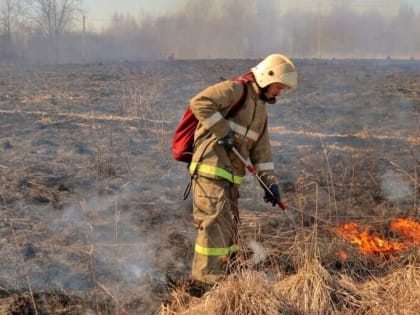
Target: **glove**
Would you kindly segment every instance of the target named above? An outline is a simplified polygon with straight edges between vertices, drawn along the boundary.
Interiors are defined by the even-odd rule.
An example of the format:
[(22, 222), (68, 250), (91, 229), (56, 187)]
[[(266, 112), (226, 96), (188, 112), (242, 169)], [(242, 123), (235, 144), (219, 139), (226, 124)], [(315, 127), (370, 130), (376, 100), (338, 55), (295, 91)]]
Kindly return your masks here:
[(230, 130), (227, 135), (222, 138), (221, 138), (216, 142), (219, 144), (223, 145), (226, 151), (232, 150), (231, 149), (234, 145), (234, 132), (231, 130)]
[(281, 202), (281, 198), (279, 190), (277, 184), (271, 184), (269, 188), (272, 194), (271, 194), (267, 191), (265, 192), (264, 201), (273, 205), (271, 206), (275, 206), (277, 205)]

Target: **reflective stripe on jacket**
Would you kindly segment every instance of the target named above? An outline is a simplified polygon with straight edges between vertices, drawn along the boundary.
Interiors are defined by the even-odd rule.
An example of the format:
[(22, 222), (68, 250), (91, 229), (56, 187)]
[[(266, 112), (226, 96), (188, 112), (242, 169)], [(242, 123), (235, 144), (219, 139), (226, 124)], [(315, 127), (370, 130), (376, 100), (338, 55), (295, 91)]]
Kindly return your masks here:
[(245, 159), (249, 159), (258, 171), (267, 185), (275, 183), (274, 167), (267, 125), (267, 118), (266, 103), (258, 98), (258, 87), (255, 82), (247, 82), (247, 96), (244, 103), (236, 114), (228, 120), (224, 118), (234, 105), (238, 102), (244, 92), (242, 83), (228, 80), (209, 87), (190, 100), (190, 108), (199, 122), (195, 134), (194, 152), (189, 170), (191, 174), (198, 174), (212, 178), (224, 178), (235, 184), (240, 184), (246, 171), (241, 161), (231, 152), (227, 153), (222, 145), (217, 144), (217, 140), (228, 134), (229, 130), (233, 130), (235, 134), (235, 147)]

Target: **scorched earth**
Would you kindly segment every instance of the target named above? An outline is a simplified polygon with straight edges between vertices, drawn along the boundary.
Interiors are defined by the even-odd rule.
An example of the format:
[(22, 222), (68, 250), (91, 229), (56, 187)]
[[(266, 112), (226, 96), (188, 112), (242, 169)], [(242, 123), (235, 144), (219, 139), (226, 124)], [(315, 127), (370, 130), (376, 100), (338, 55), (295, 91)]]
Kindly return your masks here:
[[(1, 210), (0, 235), (0, 314), (154, 314), (174, 304), (171, 287), (167, 283), (168, 276), (178, 282), (189, 277), (195, 233), (192, 225), (191, 200), (182, 201), (182, 196), (189, 179), (185, 164), (171, 160), (172, 133), (191, 97), (209, 85), (247, 71), (259, 60), (177, 60), (152, 62), (43, 66), (1, 66), (0, 71), (0, 184)], [(370, 258), (332, 232), (332, 228), (352, 220), (370, 226), (370, 232), (401, 242), (405, 240), (388, 229), (391, 220), (400, 217), (419, 221), (420, 63), (414, 60), (296, 60), (299, 77), (299, 89), (281, 95), (276, 105), (269, 106), (269, 123), (277, 174), (283, 197), (296, 224), (295, 230), (281, 211), (264, 203), (261, 188), (250, 175), (241, 187), (241, 235), (244, 265), (276, 281), (276, 274), (293, 275), (299, 270), (309, 235), (316, 233), (317, 247), (323, 249), (318, 256), (321, 265), (333, 275), (350, 274), (358, 281), (368, 281), (370, 276), (383, 277), (395, 266), (408, 265), (419, 268), (418, 251), (414, 251), (416, 260), (395, 260), (379, 255)], [(392, 257), (408, 257), (417, 246), (408, 242), (404, 253), (393, 253)], [(400, 303), (408, 312), (420, 306), (418, 299)], [(297, 312), (307, 310), (290, 297), (289, 302)], [(338, 254), (346, 250), (346, 260)], [(353, 302), (353, 307), (364, 307)]]

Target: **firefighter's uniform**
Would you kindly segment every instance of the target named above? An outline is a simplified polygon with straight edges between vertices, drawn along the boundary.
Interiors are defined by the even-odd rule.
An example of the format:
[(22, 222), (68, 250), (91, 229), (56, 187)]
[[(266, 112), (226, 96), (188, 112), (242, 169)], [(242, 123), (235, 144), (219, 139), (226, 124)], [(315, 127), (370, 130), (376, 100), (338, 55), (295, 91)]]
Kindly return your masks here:
[(275, 184), (274, 168), (267, 124), (266, 103), (258, 97), (259, 89), (256, 83), (251, 81), (247, 83), (247, 96), (244, 103), (235, 115), (227, 120), (226, 115), (241, 98), (244, 92), (244, 86), (239, 82), (228, 80), (219, 83), (204, 90), (191, 100), (190, 107), (195, 116), (199, 121), (195, 134), (195, 147), (189, 170), (194, 179), (193, 184), (193, 205), (194, 223), (198, 230), (192, 272), (193, 279), (207, 283), (217, 281), (225, 272), (231, 255), (238, 251), (237, 226), (239, 218), (237, 203), (239, 195), (238, 188), (246, 172), (245, 167), (232, 151), (227, 152), (223, 146), (216, 141), (226, 135), (230, 130), (234, 131), (235, 147), (245, 159), (249, 159), (267, 186)]

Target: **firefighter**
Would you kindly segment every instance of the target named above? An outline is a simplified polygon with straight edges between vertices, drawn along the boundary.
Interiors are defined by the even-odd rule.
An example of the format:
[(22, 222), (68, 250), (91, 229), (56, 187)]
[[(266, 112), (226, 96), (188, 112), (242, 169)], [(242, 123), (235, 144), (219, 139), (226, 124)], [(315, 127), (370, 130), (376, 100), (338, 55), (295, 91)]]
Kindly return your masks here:
[[(231, 150), (234, 146), (245, 159), (249, 159), (254, 165), (263, 181), (270, 189), (273, 194), (265, 193), (264, 200), (274, 206), (280, 203), (281, 199), (279, 188), (275, 178), (273, 158), (269, 139), (266, 104), (274, 104), (278, 95), (284, 90), (297, 88), (297, 73), (294, 65), (290, 59), (280, 54), (273, 54), (268, 56), (249, 71), (246, 87), (241, 83), (233, 80), (226, 80), (209, 87), (192, 98), (190, 102), (190, 109), (199, 122), (194, 135), (194, 150), (189, 169), (192, 179), (194, 224), (197, 229), (197, 234), (192, 269), (192, 280), (198, 283), (211, 285), (218, 281), (228, 272), (230, 263), (238, 250), (238, 239), (237, 230), (239, 219), (238, 202), (239, 194), (238, 190), (246, 171), (244, 165)], [(243, 95), (245, 88), (247, 89), (245, 102), (234, 116), (226, 119), (227, 114)]]

